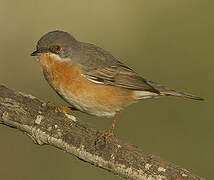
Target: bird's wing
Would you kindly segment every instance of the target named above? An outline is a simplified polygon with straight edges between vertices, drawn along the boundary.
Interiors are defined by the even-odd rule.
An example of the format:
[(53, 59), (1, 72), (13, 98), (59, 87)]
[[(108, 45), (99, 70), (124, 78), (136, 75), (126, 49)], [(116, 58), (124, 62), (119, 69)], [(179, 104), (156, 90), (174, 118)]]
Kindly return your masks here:
[(159, 91), (154, 88), (143, 78), (130, 68), (123, 64), (115, 58), (109, 53), (103, 49), (91, 44), (85, 43), (83, 45), (83, 51), (85, 56), (82, 68), (82, 75), (88, 79), (89, 80), (95, 83), (108, 85), (120, 87), (135, 90), (143, 91), (147, 91), (159, 94)]

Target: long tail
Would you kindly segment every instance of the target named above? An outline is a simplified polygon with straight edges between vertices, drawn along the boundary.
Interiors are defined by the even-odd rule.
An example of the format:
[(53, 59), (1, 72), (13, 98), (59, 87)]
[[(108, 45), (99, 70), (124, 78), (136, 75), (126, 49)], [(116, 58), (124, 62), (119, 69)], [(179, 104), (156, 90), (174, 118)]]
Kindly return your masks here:
[(204, 100), (203, 98), (196, 96), (194, 96), (194, 95), (182, 92), (170, 89), (158, 84), (151, 81), (147, 81), (148, 85), (149, 84), (160, 92), (160, 95), (170, 96), (174, 96), (187, 98), (197, 100)]

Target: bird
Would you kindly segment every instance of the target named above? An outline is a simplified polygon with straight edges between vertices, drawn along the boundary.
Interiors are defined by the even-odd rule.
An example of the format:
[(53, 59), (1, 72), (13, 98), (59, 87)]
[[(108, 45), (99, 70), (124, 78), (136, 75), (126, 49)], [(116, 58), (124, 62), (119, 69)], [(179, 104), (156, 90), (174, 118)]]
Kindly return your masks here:
[(124, 108), (133, 103), (141, 100), (165, 96), (174, 96), (198, 100), (204, 100), (202, 98), (186, 93), (171, 89), (146, 79), (138, 74), (131, 68), (123, 63), (107, 51), (102, 48), (90, 43), (79, 41), (66, 31), (56, 30), (47, 33), (42, 36), (37, 43), (35, 51), (30, 56), (36, 56), (38, 60), (45, 78), (50, 86), (55, 90), (57, 94), (73, 108), (85, 113), (96, 116), (113, 117), (113, 119), (110, 127), (104, 130), (100, 135), (100, 137), (110, 137), (113, 133), (114, 128), (120, 113)]

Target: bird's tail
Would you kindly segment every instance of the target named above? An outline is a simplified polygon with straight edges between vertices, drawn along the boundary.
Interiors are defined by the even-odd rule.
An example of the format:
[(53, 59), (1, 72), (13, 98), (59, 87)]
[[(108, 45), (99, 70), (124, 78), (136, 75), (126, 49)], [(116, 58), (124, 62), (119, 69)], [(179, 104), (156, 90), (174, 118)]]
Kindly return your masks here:
[(191, 94), (186, 93), (175, 90), (173, 90), (158, 84), (151, 81), (147, 81), (148, 85), (149, 84), (157, 90), (159, 91), (161, 96), (174, 96), (187, 98), (197, 100), (204, 100), (203, 98), (196, 96), (195, 96)]

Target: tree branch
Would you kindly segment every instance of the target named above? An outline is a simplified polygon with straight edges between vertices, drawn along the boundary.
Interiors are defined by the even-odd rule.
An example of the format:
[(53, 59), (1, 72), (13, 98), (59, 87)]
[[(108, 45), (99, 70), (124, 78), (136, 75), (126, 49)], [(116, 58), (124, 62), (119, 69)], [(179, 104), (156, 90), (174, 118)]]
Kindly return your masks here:
[(188, 171), (173, 164), (165, 161), (155, 156), (138, 149), (136, 146), (123, 143), (115, 137), (112, 137), (108, 143), (102, 142), (102, 141), (95, 145), (95, 142), (97, 130), (93, 129), (87, 125), (82, 123), (74, 116), (53, 111), (48, 109), (45, 103), (38, 99), (32, 96), (6, 88), (5, 86), (0, 85), (0, 123), (15, 128), (22, 131), (34, 140), (34, 142), (40, 145), (48, 144), (74, 155), (83, 161), (88, 162), (95, 166), (102, 168), (120, 176), (128, 179), (157, 180), (167, 179), (174, 180), (200, 180), (204, 179), (194, 175)]

